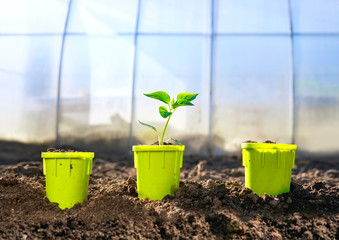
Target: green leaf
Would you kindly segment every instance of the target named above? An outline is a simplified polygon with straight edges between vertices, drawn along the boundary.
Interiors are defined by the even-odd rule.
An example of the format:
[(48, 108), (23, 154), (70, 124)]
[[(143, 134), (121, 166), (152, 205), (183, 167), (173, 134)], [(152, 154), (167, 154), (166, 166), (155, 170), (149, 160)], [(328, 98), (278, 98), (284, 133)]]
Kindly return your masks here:
[(142, 122), (138, 120), (139, 123), (150, 128), (152, 128), (156, 133), (157, 131), (157, 129), (153, 126)]
[(171, 107), (172, 109), (175, 102), (174, 97), (171, 101)]
[(173, 112), (168, 112), (168, 111), (164, 106), (160, 106), (162, 107), (159, 107), (159, 112), (162, 117), (165, 118), (169, 117), (172, 113)]
[(179, 145), (183, 145), (180, 141), (176, 139), (171, 138), (168, 140), (173, 140), (174, 141)]
[(194, 100), (197, 96), (199, 94), (184, 93), (186, 92), (178, 94), (177, 99), (180, 100), (185, 100), (190, 101)]
[(159, 100), (167, 104), (169, 104), (170, 98), (170, 97), (166, 92), (162, 91), (156, 91), (158, 92), (154, 92), (149, 94), (144, 94), (145, 96)]
[(190, 102), (190, 101), (182, 99), (181, 100), (177, 100), (173, 105), (173, 108), (176, 109), (177, 107), (184, 106), (193, 106), (195, 105)]

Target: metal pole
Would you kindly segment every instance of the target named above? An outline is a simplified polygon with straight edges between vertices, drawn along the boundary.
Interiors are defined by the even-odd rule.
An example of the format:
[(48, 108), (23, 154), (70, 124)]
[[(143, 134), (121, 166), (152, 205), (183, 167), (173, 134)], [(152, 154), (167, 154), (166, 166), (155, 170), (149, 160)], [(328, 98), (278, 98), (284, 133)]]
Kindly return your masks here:
[(214, 112), (213, 95), (213, 87), (214, 83), (213, 79), (214, 75), (213, 73), (214, 65), (214, 42), (215, 38), (214, 27), (214, 7), (215, 3), (214, 0), (211, 0), (211, 22), (210, 49), (210, 72), (209, 76), (210, 80), (209, 91), (209, 120), (208, 139), (207, 150), (210, 155), (211, 153), (212, 155), (214, 146), (213, 141), (213, 116)]
[(294, 48), (293, 41), (294, 35), (293, 30), (292, 13), (291, 0), (288, 0), (289, 13), (290, 29), (290, 41), (291, 47), (290, 51), (291, 59), (291, 97), (292, 125), (292, 130), (291, 143), (295, 144), (296, 124), (297, 118), (296, 113), (297, 109), (296, 108), (296, 98), (295, 79), (295, 74), (294, 55)]
[(62, 66), (64, 49), (65, 41), (65, 36), (66, 38), (68, 24), (70, 13), (71, 8), (72, 0), (69, 0), (68, 8), (67, 13), (66, 19), (64, 27), (64, 30), (62, 38), (61, 48), (59, 64), (58, 76), (57, 95), (56, 115), (56, 120), (55, 135), (56, 133), (55, 145), (58, 146), (60, 145), (59, 126), (60, 122), (60, 104), (61, 88)]
[(129, 145), (130, 147), (133, 143), (133, 125), (135, 118), (135, 91), (136, 75), (137, 55), (137, 49), (139, 24), (140, 16), (141, 0), (138, 1), (137, 13), (135, 30), (134, 45), (134, 57), (133, 66), (132, 85), (132, 90), (131, 109), (131, 119), (129, 131)]

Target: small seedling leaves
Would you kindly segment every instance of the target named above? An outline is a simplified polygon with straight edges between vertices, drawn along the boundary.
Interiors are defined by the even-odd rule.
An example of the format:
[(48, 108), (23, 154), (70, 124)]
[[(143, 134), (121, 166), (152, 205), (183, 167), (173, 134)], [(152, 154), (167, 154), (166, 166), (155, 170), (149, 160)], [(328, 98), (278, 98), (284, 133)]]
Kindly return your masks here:
[(178, 93), (177, 99), (180, 100), (192, 101), (193, 100), (197, 97), (198, 94), (184, 93), (180, 93), (179, 95)]
[(152, 128), (156, 133), (157, 131), (157, 129), (153, 126), (142, 122), (138, 120), (139, 123), (150, 128)]
[(173, 105), (172, 107), (175, 109), (176, 108), (182, 106), (194, 106), (194, 104), (193, 104), (189, 101), (182, 99), (181, 100), (177, 100)]
[(159, 100), (167, 104), (169, 104), (170, 98), (170, 97), (166, 92), (162, 91), (158, 91), (148, 94), (144, 94), (145, 96)]
[(173, 112), (168, 112), (168, 111), (164, 106), (160, 106), (162, 107), (159, 107), (159, 112), (162, 117), (165, 118), (169, 117), (172, 113)]

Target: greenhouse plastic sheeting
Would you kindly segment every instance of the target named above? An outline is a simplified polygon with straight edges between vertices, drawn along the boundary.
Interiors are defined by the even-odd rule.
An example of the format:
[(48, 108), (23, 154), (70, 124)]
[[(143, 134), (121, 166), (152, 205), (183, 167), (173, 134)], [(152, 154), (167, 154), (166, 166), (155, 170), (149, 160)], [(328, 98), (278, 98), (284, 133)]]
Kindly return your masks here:
[(180, 108), (172, 118), (166, 136), (176, 138), (185, 143), (188, 153), (240, 153), (240, 142), (247, 140), (263, 141), (268, 139), (284, 143), (297, 143), (299, 152), (318, 154), (339, 154), (339, 147), (335, 140), (339, 130), (339, 14), (339, 1), (305, 0), (190, 0), (186, 1), (172, 0), (157, 1), (153, 0), (46, 0), (0, 0), (0, 112), (0, 139), (30, 142), (56, 141), (60, 144), (96, 144), (101, 147), (124, 151), (131, 149), (131, 144), (150, 143), (156, 141), (156, 135), (149, 129), (137, 123), (137, 120), (156, 125), (161, 131), (165, 122), (158, 113), (159, 103), (142, 95), (157, 90), (167, 90), (172, 97), (183, 91), (199, 93), (194, 107)]
[(61, 36), (0, 36), (0, 105), (1, 116), (0, 121), (0, 135), (2, 139), (23, 141), (40, 142), (55, 139), (56, 109), (58, 74), (58, 65), (60, 57)]
[(68, 0), (54, 0), (50, 1), (38, 0), (0, 0), (0, 34), (45, 34), (49, 33), (58, 34), (63, 34), (67, 14)]
[(139, 32), (142, 33), (211, 33), (211, 0), (163, 0), (159, 1), (149, 0), (140, 1), (140, 11)]
[(136, 20), (137, 14), (138, 0), (73, 0), (71, 5), (69, 23), (67, 30), (68, 33), (79, 33), (108, 35), (122, 33), (134, 33), (135, 31)]
[(339, 2), (336, 0), (329, 0), (325, 1), (319, 0), (291, 0), (291, 6), (292, 20), (293, 28), (295, 33), (305, 33), (303, 34), (312, 33), (330, 33), (334, 34), (339, 32), (339, 19), (338, 15), (339, 9)]
[(294, 38), (295, 54), (295, 73), (296, 95), (296, 142), (302, 143), (303, 148), (314, 153), (321, 153), (326, 154), (338, 148), (339, 122), (339, 66), (339, 36), (299, 36)]
[(288, 1), (284, 0), (276, 0), (272, 1), (262, 0), (221, 0), (216, 0), (215, 13), (216, 22), (215, 31), (218, 33), (290, 33), (290, 28), (288, 6)]
[(65, 48), (63, 64), (61, 91), (60, 120), (60, 140), (64, 143), (71, 143), (75, 140), (93, 141), (104, 140), (109, 141), (118, 140), (125, 150), (129, 136), (129, 124), (131, 116), (132, 82), (132, 74), (134, 45), (133, 36), (127, 36), (101, 37), (95, 36), (67, 36), (65, 43)]
[[(218, 50), (216, 53), (214, 83), (213, 93), (214, 92), (213, 103), (214, 107), (213, 124), (214, 145), (218, 150), (237, 151), (239, 142), (246, 140), (251, 140), (260, 141), (271, 140), (279, 142), (291, 142), (292, 136), (292, 92), (291, 45), (288, 36), (256, 36), (252, 37), (234, 36), (221, 36), (216, 38), (216, 43)], [(224, 56), (230, 56), (226, 60)]]

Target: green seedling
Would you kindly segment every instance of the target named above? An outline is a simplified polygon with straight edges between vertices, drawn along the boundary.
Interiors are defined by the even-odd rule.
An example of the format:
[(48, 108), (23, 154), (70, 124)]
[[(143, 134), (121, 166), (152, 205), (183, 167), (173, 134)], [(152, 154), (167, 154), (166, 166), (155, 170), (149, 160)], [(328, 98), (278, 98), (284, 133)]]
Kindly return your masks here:
[[(139, 123), (152, 129), (156, 132), (158, 139), (159, 145), (163, 145), (163, 141), (165, 134), (169, 121), (174, 113), (178, 107), (185, 106), (193, 106), (195, 105), (190, 102), (192, 101), (196, 98), (198, 94), (185, 93), (181, 93), (177, 95), (177, 99), (176, 101), (173, 97), (171, 101), (170, 95), (163, 91), (159, 91), (148, 94), (143, 94), (146, 96), (161, 101), (167, 105), (166, 107), (164, 106), (160, 106), (159, 108), (159, 112), (161, 116), (165, 119), (167, 118), (167, 122), (166, 123), (163, 131), (161, 135), (161, 139), (157, 129), (153, 126), (139, 121)], [(172, 140), (181, 145), (182, 145), (181, 142), (175, 139), (169, 138), (171, 139), (166, 140), (165, 142)]]

